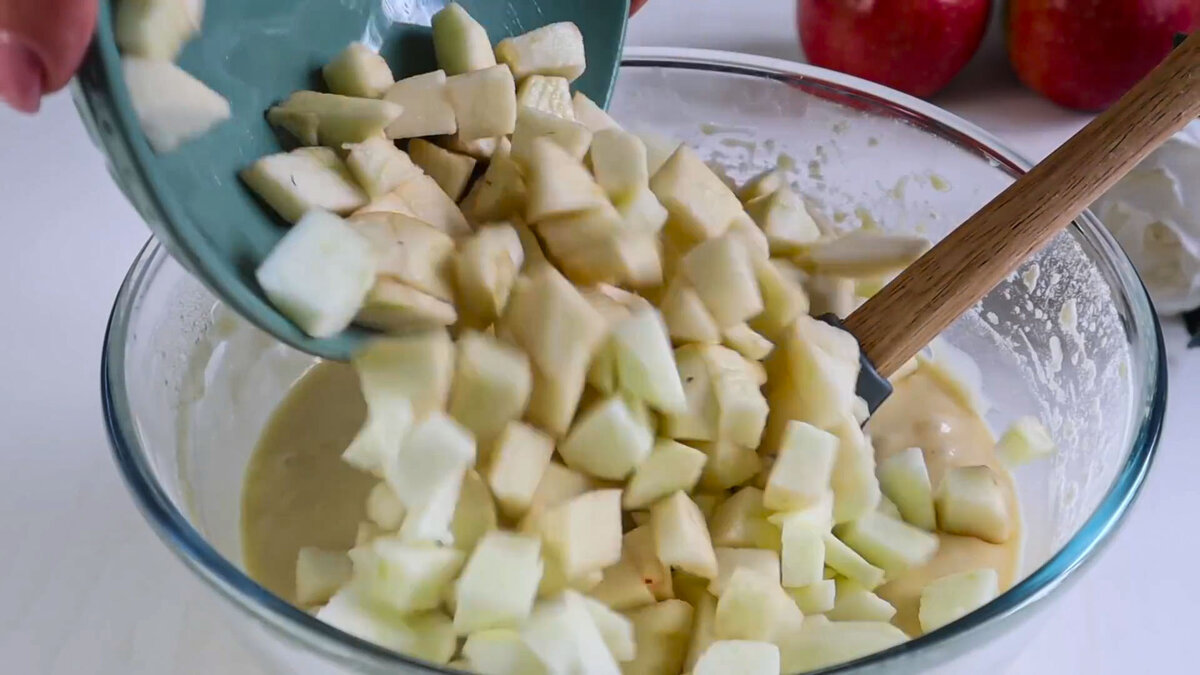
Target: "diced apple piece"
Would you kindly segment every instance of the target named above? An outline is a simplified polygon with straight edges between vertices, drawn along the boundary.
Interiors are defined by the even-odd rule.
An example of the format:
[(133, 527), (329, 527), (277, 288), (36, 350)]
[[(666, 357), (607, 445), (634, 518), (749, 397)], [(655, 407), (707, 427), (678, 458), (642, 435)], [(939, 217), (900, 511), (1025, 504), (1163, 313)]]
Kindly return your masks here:
[(825, 533), (823, 537), (825, 548), (825, 565), (842, 575), (857, 582), (868, 590), (872, 590), (882, 583), (885, 575), (884, 571), (868, 562), (857, 552), (830, 533)]
[(467, 468), (474, 464), (476, 456), (475, 442), (470, 433), (447, 415), (434, 410), (418, 422), (392, 457), (384, 458), (384, 477), (392, 489), (410, 511), (420, 507), (430, 500), (441, 484), (450, 481), (459, 482)]
[(230, 117), (230, 106), (226, 99), (186, 72), (168, 61), (155, 61), (126, 56), (123, 60), (123, 73), (134, 110), (152, 148), (159, 153), (171, 152), (184, 143), (205, 133), (218, 123)]
[(711, 535), (716, 546), (733, 547), (768, 548), (774, 550), (781, 549), (779, 528), (767, 520), (768, 513), (763, 506), (763, 491), (753, 487), (743, 487), (717, 507), (711, 518)]
[(623, 497), (623, 507), (629, 511), (648, 507), (656, 501), (677, 491), (691, 492), (698, 481), (707, 458), (704, 453), (694, 448), (666, 439), (660, 439), (655, 443), (651, 452), (637, 468), (627, 484)]
[(458, 338), (455, 377), (449, 404), (449, 413), (481, 442), (486, 443), (500, 433), (509, 422), (520, 417), (527, 405), (532, 384), (532, 379), (528, 357), (522, 351), (484, 334), (468, 332)]
[(318, 140), (320, 144), (336, 148), (346, 143), (359, 143), (373, 137), (378, 137), (388, 125), (400, 116), (403, 110), (402, 106), (385, 100), (353, 97), (309, 91), (298, 91), (289, 96), (284, 102), (271, 108), (266, 115), (269, 123), (282, 125), (298, 116), (312, 116), (316, 118)]
[(832, 579), (823, 579), (809, 585), (797, 588), (789, 588), (785, 589), (796, 604), (806, 616), (806, 624), (813, 619), (812, 615), (826, 613), (835, 606), (836, 598), (836, 582)]
[(447, 78), (445, 70), (438, 70), (404, 79), (389, 85), (383, 96), (383, 100), (400, 105), (403, 109), (399, 116), (387, 125), (385, 132), (387, 139), (401, 139), (436, 135), (455, 134), (459, 129), (454, 109), (451, 105), (446, 91)]
[(529, 221), (537, 222), (546, 219), (610, 205), (604, 193), (583, 164), (555, 142), (545, 137), (532, 139), (527, 164), (529, 168), (526, 182), (528, 195), (527, 214)]
[(657, 197), (644, 185), (643, 185), (634, 189), (630, 193), (614, 199), (614, 204), (627, 229), (632, 231), (655, 235), (661, 231), (669, 216), (668, 212), (658, 201)]
[(804, 264), (811, 267), (817, 274), (856, 278), (877, 276), (896, 272), (916, 260), (930, 245), (929, 241), (920, 236), (889, 234), (858, 230), (836, 238), (815, 243), (807, 247), (802, 258)]
[(451, 76), (487, 68), (496, 65), (490, 40), (484, 27), (473, 18), (458, 3), (452, 2), (433, 16), (432, 23), (433, 42), (438, 65)]
[(512, 226), (506, 223), (481, 228), (461, 245), (454, 267), (461, 314), (467, 324), (480, 328), (492, 324), (499, 316), (507, 303), (509, 295), (524, 260), (524, 251), (518, 234)]
[(413, 407), (403, 382), (380, 382), (386, 375), (384, 369), (388, 364), (388, 358), (378, 360), (370, 354), (380, 349), (369, 345), (355, 360), (354, 365), (361, 381), (371, 383), (363, 386), (363, 395), (367, 408), (366, 418), (363, 425), (342, 455), (342, 460), (360, 470), (383, 477), (383, 463), (405, 439), (411, 429), (413, 418)]
[(686, 342), (714, 343), (720, 339), (720, 333), (715, 321), (694, 289), (688, 284), (676, 280), (668, 288), (661, 304), (661, 309), (671, 337), (676, 340)]
[(781, 554), (782, 566), (782, 585), (789, 587), (805, 587), (822, 581), (826, 555), (825, 551), (824, 537), (828, 532), (805, 522), (801, 519), (795, 518), (784, 521), (781, 528), (782, 550)]
[(379, 98), (393, 85), (394, 79), (390, 68), (384, 59), (376, 52), (359, 42), (354, 42), (349, 45), (332, 61), (323, 68), (322, 73), (327, 86), (331, 93), (345, 96), (371, 98)]
[(601, 283), (619, 283), (641, 287), (654, 286), (661, 282), (661, 262), (659, 258), (657, 243), (651, 234), (624, 231), (620, 216), (610, 204), (603, 203), (597, 208), (553, 217), (539, 222), (537, 229), (549, 255), (574, 283), (582, 285)]
[(774, 642), (799, 629), (803, 621), (803, 614), (788, 595), (783, 590), (778, 581), (762, 575), (755, 570), (742, 567), (734, 571), (717, 603), (714, 626), (714, 636), (720, 640), (755, 640)]
[(408, 149), (413, 162), (435, 181), (450, 198), (457, 201), (463, 194), (477, 163), (473, 157), (452, 152), (422, 139), (414, 138), (409, 144)]
[(831, 429), (839, 439), (838, 452), (831, 479), (835, 496), (834, 518), (839, 524), (860, 518), (865, 514), (875, 512), (881, 493), (875, 473), (874, 450), (855, 418), (847, 417)]
[(395, 531), (399, 529), (404, 519), (406, 509), (403, 501), (398, 498), (386, 482), (380, 482), (374, 486), (368, 494), (366, 506), (366, 514), (369, 519), (385, 531)]
[(518, 108), (527, 107), (539, 110), (571, 121), (575, 121), (575, 114), (571, 99), (571, 94), (568, 81), (564, 77), (554, 76), (531, 75), (522, 80), (517, 91), (517, 100)]
[(880, 499), (877, 509), (880, 513), (899, 520), (904, 520), (898, 507), (884, 494)]
[(611, 607), (622, 610), (649, 604), (674, 597), (671, 571), (657, 558), (654, 533), (650, 525), (640, 525), (623, 536), (620, 562), (604, 569), (602, 581), (590, 592), (592, 596)]
[(408, 544), (390, 537), (380, 537), (364, 547), (352, 549), (350, 555), (353, 565), (353, 585), (364, 597), (396, 611), (404, 613), (434, 609), (440, 604), (443, 588), (454, 580), (463, 564), (464, 554), (457, 549)]
[(513, 74), (505, 64), (447, 77), (445, 88), (446, 96), (455, 114), (458, 128), (457, 135), (463, 141), (497, 137), (513, 133), (516, 125), (517, 111)]
[(695, 442), (696, 447), (706, 455), (707, 459), (702, 472), (699, 485), (703, 490), (718, 491), (727, 490), (744, 484), (761, 471), (762, 460), (754, 450), (729, 441), (722, 440), (713, 442)]
[(452, 530), (464, 483), (465, 473), (442, 481), (434, 486), (425, 502), (409, 510), (398, 534), (400, 540), (409, 544), (447, 546), (455, 543)]
[(453, 294), (449, 279), (450, 265), (455, 248), (454, 241), (449, 236), (419, 220), (396, 213), (368, 213), (350, 217), (347, 223), (371, 242), (377, 254), (377, 272), (444, 301), (453, 300)]
[(306, 214), (281, 240), (256, 270), (256, 279), (272, 304), (307, 333), (315, 337), (328, 337), (346, 328), (362, 305), (375, 279), (376, 261), (370, 243), (338, 216), (315, 209)]
[(652, 173), (650, 187), (661, 203), (668, 211), (685, 234), (695, 239), (701, 240), (716, 237), (724, 233), (733, 219), (742, 212), (742, 206), (735, 195), (689, 146), (682, 143), (662, 166)]
[(687, 409), (687, 401), (677, 370), (666, 327), (660, 314), (652, 308), (647, 307), (634, 312), (629, 318), (619, 322), (614, 326), (611, 337), (616, 359), (617, 380), (622, 390), (662, 412), (679, 412)]
[(719, 547), (714, 549), (718, 566), (718, 573), (708, 586), (708, 592), (719, 598), (727, 587), (735, 571), (744, 568), (749, 569), (777, 582), (781, 577), (780, 553), (772, 550), (752, 548), (735, 548)]
[(769, 259), (770, 253), (770, 244), (764, 233), (749, 215), (741, 213), (731, 221), (726, 233), (740, 243), (755, 262), (765, 261)]
[[(394, 192), (390, 192), (374, 199), (368, 203), (354, 211), (352, 215), (356, 216), (377, 213), (395, 213), (416, 218), (415, 212), (402, 197)], [(306, 148), (311, 151), (319, 148)]]
[(515, 129), (512, 133), (512, 158), (523, 166), (528, 167), (533, 159), (532, 147), (534, 139), (543, 138), (549, 139), (565, 150), (573, 158), (582, 162), (592, 142), (592, 132), (579, 123), (545, 111), (529, 107), (520, 107), (517, 112)]
[(838, 438), (807, 423), (792, 420), (788, 425), (777, 458), (770, 474), (764, 494), (764, 504), (766, 508), (779, 511), (795, 509), (814, 503), (830, 489), (830, 482), (838, 452)]
[(825, 614), (831, 621), (873, 621), (886, 622), (891, 621), (897, 610), (888, 602), (856, 582), (848, 579), (837, 579), (835, 583), (836, 589), (836, 598), (834, 607)]
[(203, 1), (194, 3), (198, 10), (194, 15), (190, 10), (189, 3), (181, 0), (124, 0), (116, 7), (115, 26), (115, 36), (117, 44), (123, 54), (160, 62), (170, 62), (175, 60), (184, 45), (199, 29), (203, 11)]
[(559, 444), (558, 451), (568, 466), (602, 479), (623, 480), (649, 455), (654, 442), (653, 430), (640, 421), (623, 397), (614, 396), (594, 405), (580, 415), (563, 442)]
[(462, 202), (462, 210), (469, 218), (478, 223), (507, 219), (515, 215), (523, 215), (527, 198), (527, 188), (521, 168), (507, 154), (493, 157), (486, 171), (474, 184)]
[(530, 506), (520, 524), (519, 529), (524, 532), (537, 531), (540, 518), (548, 510), (597, 487), (596, 481), (582, 473), (574, 471), (559, 463), (552, 461), (545, 468), (530, 503)]
[(476, 470), (467, 470), (462, 479), (460, 492), (450, 525), (453, 546), (469, 554), (481, 538), (498, 528), (498, 521), (495, 502), (485, 481)]
[(598, 572), (619, 561), (621, 554), (621, 518), (619, 490), (597, 490), (580, 495), (549, 509), (536, 521), (547, 553), (562, 563), (564, 574), (568, 581), (578, 579), (593, 572)]
[(693, 671), (696, 663), (704, 652), (715, 640), (714, 632), (715, 614), (717, 599), (701, 587), (689, 601), (694, 607), (692, 627), (687, 649), (687, 653), (682, 672), (688, 673)]
[(487, 675), (547, 675), (546, 671), (535, 655), (524, 642), (518, 632), (514, 630), (500, 629), (476, 632), (467, 637), (462, 647), (462, 653), (468, 662), (470, 671)]
[(828, 489), (813, 502), (801, 508), (772, 514), (767, 517), (768, 521), (782, 528), (791, 523), (795, 526), (800, 525), (823, 532), (829, 532), (834, 525), (833, 510), (835, 499), (833, 491)]
[(290, 222), (297, 222), (310, 210), (324, 210), (342, 214), (348, 213), (365, 204), (367, 197), (354, 181), (334, 152), (326, 148), (308, 148), (261, 158), (240, 174), (243, 181), (264, 201), (282, 217)]
[(532, 427), (517, 421), (512, 421), (506, 425), (494, 442), (486, 474), (489, 485), (503, 513), (510, 518), (520, 518), (528, 510), (554, 449), (553, 440)]
[(770, 194), (750, 201), (746, 203), (746, 211), (759, 226), (767, 237), (772, 255), (782, 256), (794, 254), (800, 251), (802, 247), (819, 239), (821, 232), (809, 214), (801, 197), (786, 186), (781, 186)]
[(579, 596), (582, 602), (594, 622), (611, 654), (618, 661), (629, 661), (634, 658), (636, 650), (633, 624), (629, 619), (613, 610), (601, 602), (586, 596)]
[(542, 573), (540, 553), (541, 543), (538, 539), (494, 530), (481, 539), (468, 560), (457, 583), (457, 597), (454, 615), (454, 628), (458, 634), (465, 635), (479, 630), (516, 627), (530, 615)]
[(736, 351), (746, 358), (755, 361), (760, 361), (766, 358), (773, 348), (773, 343), (757, 333), (746, 324), (743, 323), (727, 327), (721, 331), (722, 341), (724, 345)]
[(622, 675), (659, 675), (679, 673), (686, 655), (694, 612), (692, 606), (684, 601), (672, 599), (629, 612), (627, 616), (633, 622), (637, 653), (635, 659), (622, 665)]
[(806, 314), (809, 308), (809, 300), (803, 289), (795, 279), (795, 271), (786, 269), (787, 262), (780, 260), (755, 260), (754, 265), (755, 275), (763, 299), (764, 309), (760, 314), (750, 319), (749, 324), (753, 329), (772, 340), (789, 326), (799, 316)]
[(334, 551), (311, 547), (304, 547), (299, 550), (296, 565), (296, 601), (302, 605), (309, 605), (326, 602), (343, 586), (350, 580), (352, 573), (352, 564), (349, 557), (342, 551)]
[(595, 133), (605, 129), (614, 128), (620, 128), (616, 121), (590, 99), (581, 92), (577, 91), (572, 96), (572, 104), (574, 112), (574, 119), (582, 123)]
[(456, 239), (468, 236), (472, 230), (461, 210), (440, 187), (435, 180), (423, 173), (419, 173), (397, 187), (391, 194), (398, 196), (411, 208), (414, 217), (427, 223)]
[(1036, 417), (1027, 416), (1018, 419), (1006, 430), (996, 445), (996, 451), (1009, 466), (1017, 466), (1052, 455), (1055, 450), (1055, 444), (1048, 431)]
[(360, 310), (354, 319), (355, 323), (391, 334), (400, 334), (452, 325), (458, 318), (452, 304), (417, 290), (401, 282), (383, 276), (376, 280)]
[(995, 472), (987, 466), (951, 467), (942, 477), (935, 497), (938, 528), (948, 533), (975, 537), (997, 544), (1007, 541), (1013, 535), (1005, 492)]
[(358, 589), (351, 586), (340, 591), (316, 613), (316, 618), (359, 638), (407, 655), (437, 663), (446, 663), (454, 656), (456, 641), (450, 619), (440, 612), (429, 612), (404, 616), (379, 605), (375, 598), (366, 598)]
[(618, 610), (624, 610), (655, 603), (655, 597), (638, 572), (634, 565), (623, 557), (621, 561), (605, 569), (600, 583), (589, 592), (592, 597), (608, 606)]
[(798, 316), (789, 330), (775, 342), (792, 387), (792, 393), (800, 406), (808, 411), (803, 420), (821, 428), (830, 428), (838, 424), (851, 413), (859, 369), (859, 347), (852, 335), (823, 322), (804, 316)]
[(655, 537), (658, 558), (666, 565), (677, 568), (704, 578), (713, 579), (717, 574), (717, 562), (704, 517), (685, 492), (679, 491), (651, 506), (651, 521)]
[(874, 510), (862, 517), (839, 526), (836, 531), (839, 538), (873, 565), (878, 566), (890, 574), (897, 574), (907, 569), (924, 564), (936, 553), (940, 542), (937, 536), (901, 521), (894, 520)]
[(790, 636), (786, 642), (780, 644), (781, 654), (781, 672), (789, 673), (810, 671), (857, 659), (908, 641), (908, 637), (898, 628), (888, 623), (879, 622), (810, 622), (802, 630)]
[(719, 326), (726, 327), (739, 324), (760, 313), (764, 307), (751, 260), (742, 245), (731, 237), (718, 237), (701, 243), (686, 254), (681, 263), (682, 270)]
[(537, 605), (529, 619), (520, 630), (523, 641), (533, 652), (548, 675), (618, 675), (621, 671), (604, 641), (603, 636), (588, 610), (585, 599), (575, 591), (565, 591), (561, 595)]
[(400, 150), (390, 141), (376, 135), (362, 142), (347, 145), (346, 165), (355, 179), (366, 191), (371, 198), (379, 198), (392, 192), (408, 181), (422, 175), (421, 170), (415, 165), (407, 154)]
[(718, 437), (745, 448), (757, 448), (760, 442), (769, 412), (767, 401), (761, 392), (757, 376), (741, 355), (724, 347), (713, 345), (700, 346), (709, 371), (717, 410), (716, 429)]
[(920, 594), (919, 621), (923, 633), (929, 633), (958, 619), (988, 603), (999, 594), (998, 574), (994, 569), (985, 568), (961, 572), (942, 577), (926, 585)]
[(531, 75), (560, 76), (572, 82), (584, 72), (586, 65), (583, 37), (577, 26), (569, 21), (546, 25), (516, 37), (507, 38), (496, 44), (495, 55), (498, 61), (511, 67), (514, 76), (520, 81)]
[(744, 204), (756, 199), (767, 196), (788, 185), (785, 175), (777, 169), (770, 169), (748, 180), (739, 191), (738, 196)]
[(649, 182), (649, 175), (646, 162), (646, 149), (644, 143), (635, 135), (616, 128), (601, 130), (592, 139), (589, 155), (591, 166), (597, 181), (613, 201), (628, 197), (637, 191), (646, 189)]
[(744, 675), (777, 675), (780, 671), (780, 648), (770, 642), (739, 640), (714, 641), (699, 658), (692, 671), (693, 675), (727, 675), (734, 672)]
[(560, 439), (565, 436), (575, 415), (585, 387), (586, 371), (565, 371), (546, 376), (535, 366), (534, 371), (534, 385), (526, 415), (527, 420), (553, 436)]
[(877, 474), (882, 491), (895, 505), (904, 520), (916, 526), (929, 531), (935, 530), (937, 526), (932, 487), (923, 452), (920, 448), (912, 447), (894, 454), (879, 464)]

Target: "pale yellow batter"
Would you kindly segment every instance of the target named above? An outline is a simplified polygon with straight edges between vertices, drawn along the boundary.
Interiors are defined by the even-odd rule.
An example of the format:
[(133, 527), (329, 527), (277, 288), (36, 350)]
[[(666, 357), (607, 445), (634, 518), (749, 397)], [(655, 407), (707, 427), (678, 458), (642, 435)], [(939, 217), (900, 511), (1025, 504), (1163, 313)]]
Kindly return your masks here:
[[(243, 504), (243, 547), (248, 574), (281, 597), (294, 599), (294, 567), (299, 549), (308, 546), (345, 550), (353, 545), (358, 523), (364, 520), (365, 496), (376, 479), (344, 464), (339, 457), (365, 419), (365, 409), (356, 375), (349, 366), (329, 363), (316, 366), (299, 382), (278, 409), (259, 442), (245, 482)], [(912, 446), (923, 448), (935, 489), (948, 466), (987, 464), (994, 468), (1008, 491), (1012, 523), (1019, 523), (1018, 507), (1010, 476), (993, 455), (993, 438), (984, 423), (969, 408), (952, 396), (938, 379), (920, 370), (899, 382), (892, 397), (877, 411), (868, 426), (879, 459)], [(877, 592), (899, 610), (894, 622), (912, 637), (920, 634), (917, 616), (921, 588), (933, 579), (959, 571), (991, 566), (998, 572), (1002, 589), (1012, 585), (1019, 561), (1020, 527), (1014, 527), (1015, 536), (998, 546), (973, 538), (941, 534), (941, 547), (933, 560), (882, 586)]]

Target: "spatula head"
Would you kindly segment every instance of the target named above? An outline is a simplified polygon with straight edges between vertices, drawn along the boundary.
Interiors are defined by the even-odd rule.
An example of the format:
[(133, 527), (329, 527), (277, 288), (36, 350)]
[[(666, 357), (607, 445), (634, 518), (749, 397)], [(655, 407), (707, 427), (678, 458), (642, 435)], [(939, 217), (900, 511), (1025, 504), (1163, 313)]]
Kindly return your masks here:
[[(181, 53), (180, 66), (230, 100), (233, 118), (171, 153), (157, 155), (150, 149), (136, 119), (124, 83), (112, 29), (116, 0), (102, 0), (96, 33), (74, 88), (75, 100), (94, 140), (109, 157), (109, 171), (167, 249), (223, 300), (262, 329), (299, 349), (328, 358), (346, 359), (369, 333), (355, 328), (329, 339), (312, 339), (274, 309), (254, 280), (254, 269), (286, 231), (286, 225), (253, 197), (237, 177), (238, 171), (260, 157), (292, 146), (266, 123), (265, 110), (298, 89), (324, 90), (319, 69), (354, 40), (380, 49), (398, 79), (436, 69), (429, 24), (431, 16), (447, 3), (440, 0), (208, 0), (202, 31)], [(588, 70), (572, 85), (603, 106), (607, 102), (615, 81), (629, 6), (627, 0), (460, 0), (461, 5), (486, 27), (493, 42), (557, 21), (574, 21), (583, 32)]]

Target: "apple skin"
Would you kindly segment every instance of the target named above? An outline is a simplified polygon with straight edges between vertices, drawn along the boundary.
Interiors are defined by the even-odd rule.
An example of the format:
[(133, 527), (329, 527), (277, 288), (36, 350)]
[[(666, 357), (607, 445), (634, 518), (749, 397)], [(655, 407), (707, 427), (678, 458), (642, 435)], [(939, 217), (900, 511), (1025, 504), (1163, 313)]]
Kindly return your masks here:
[(918, 96), (927, 97), (942, 89), (966, 64), (977, 50), (987, 26), (991, 4), (990, 0), (798, 0), (797, 22), (802, 46), (810, 63), (860, 77)]
[(1063, 107), (1089, 111), (1100, 110), (1112, 103), (1160, 62), (1170, 50), (1176, 33), (1187, 32), (1195, 19), (1200, 18), (1200, 0), (1010, 0), (1007, 40), (1010, 61), (1022, 83)]
[(632, 0), (630, 7), (630, 16), (632, 17), (648, 0)]

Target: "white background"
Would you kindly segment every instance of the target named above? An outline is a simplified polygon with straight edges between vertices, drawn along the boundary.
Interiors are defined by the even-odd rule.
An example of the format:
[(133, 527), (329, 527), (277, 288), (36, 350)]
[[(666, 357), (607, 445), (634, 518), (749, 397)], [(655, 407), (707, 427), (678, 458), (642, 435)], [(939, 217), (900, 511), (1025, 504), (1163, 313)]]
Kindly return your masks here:
[[(205, 591), (157, 540), (136, 511), (112, 463), (102, 426), (98, 393), (99, 352), (113, 293), (148, 233), (109, 178), (66, 96), (56, 95), (35, 119), (0, 110), (0, 371), (0, 655), (9, 673), (115, 673), (138, 675), (173, 673), (257, 673), (239, 646), (196, 601)], [(1194, 519), (1200, 508), (1197, 404), (1200, 400), (1200, 352), (1184, 353), (1182, 327), (1168, 323), (1172, 403), (1159, 455), (1142, 496), (1122, 530), (1078, 585), (1053, 600), (1057, 607), (1045, 631), (1019, 655), (1012, 673), (1187, 673), (1195, 639), (1196, 561), (1200, 556)], [(799, 60), (792, 6), (784, 0), (653, 0), (630, 24), (629, 44), (709, 47)], [(1030, 157), (1038, 160), (1088, 119), (1057, 108), (1022, 89), (1006, 66), (998, 24), (974, 62), (937, 102), (990, 130)]]

